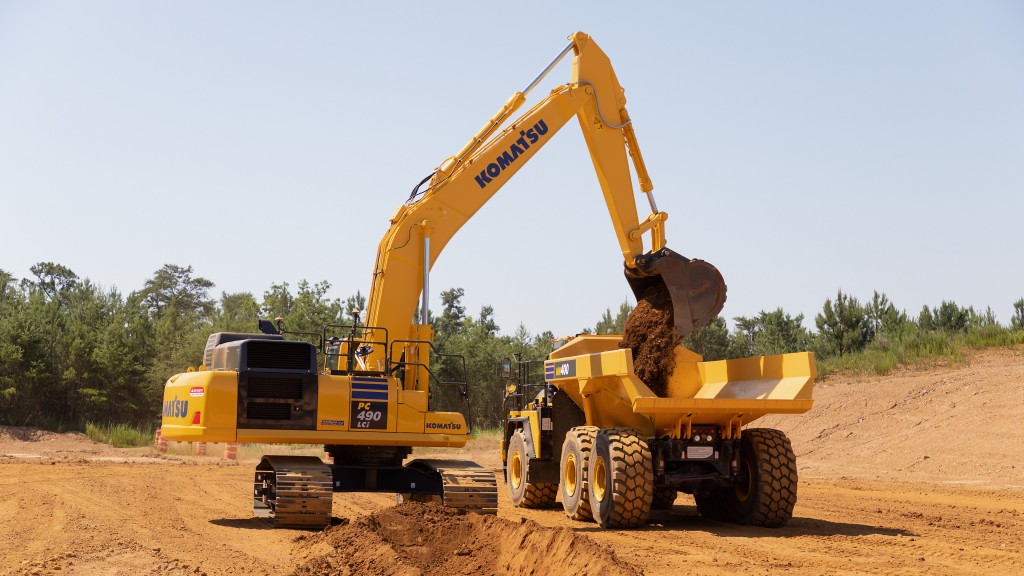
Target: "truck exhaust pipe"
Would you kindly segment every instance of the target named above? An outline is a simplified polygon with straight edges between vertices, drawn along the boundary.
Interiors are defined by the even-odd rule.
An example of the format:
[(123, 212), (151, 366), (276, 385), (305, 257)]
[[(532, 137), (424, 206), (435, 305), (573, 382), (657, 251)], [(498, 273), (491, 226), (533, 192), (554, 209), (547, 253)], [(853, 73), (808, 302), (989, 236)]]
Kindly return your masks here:
[(652, 288), (661, 288), (668, 292), (672, 302), (675, 334), (677, 343), (713, 320), (722, 309), (726, 300), (727, 287), (721, 274), (713, 265), (702, 260), (687, 258), (667, 248), (663, 248), (656, 252), (637, 257), (635, 261), (636, 268), (625, 268), (625, 276), (638, 301)]

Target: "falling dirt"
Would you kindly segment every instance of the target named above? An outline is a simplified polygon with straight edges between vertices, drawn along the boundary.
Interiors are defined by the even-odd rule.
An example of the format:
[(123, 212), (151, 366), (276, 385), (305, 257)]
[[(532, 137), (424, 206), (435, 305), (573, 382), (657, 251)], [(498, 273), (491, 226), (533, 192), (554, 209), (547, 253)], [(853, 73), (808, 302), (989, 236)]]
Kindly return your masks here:
[(622, 340), (618, 347), (631, 349), (633, 354), (634, 370), (639, 378), (658, 396), (665, 396), (668, 378), (675, 366), (675, 355), (673, 351), (679, 340), (674, 331), (674, 310), (667, 287), (660, 282), (652, 285), (644, 293), (627, 319)]
[[(309, 557), (296, 568), (297, 575), (400, 575), (443, 574), (447, 576), (483, 576), (513, 574), (531, 574), (535, 576), (595, 575), (620, 576), (638, 576), (643, 573), (635, 567), (618, 559), (614, 553), (568, 528), (548, 528), (526, 519), (514, 521), (446, 509), (436, 504), (405, 503), (338, 526), (302, 540), (299, 553)], [(543, 551), (543, 561), (539, 561), (534, 551)]]

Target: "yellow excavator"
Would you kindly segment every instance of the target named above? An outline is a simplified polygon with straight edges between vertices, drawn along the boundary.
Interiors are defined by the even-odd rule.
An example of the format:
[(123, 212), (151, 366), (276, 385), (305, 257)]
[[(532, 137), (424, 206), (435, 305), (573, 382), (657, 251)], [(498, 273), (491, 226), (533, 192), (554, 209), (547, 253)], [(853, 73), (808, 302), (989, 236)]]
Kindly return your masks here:
[[(688, 259), (666, 248), (664, 225), (668, 215), (658, 210), (625, 103), (626, 98), (606, 55), (588, 35), (577, 31), (557, 57), (522, 91), (517, 91), (468, 143), (417, 185), (406, 202), (395, 211), (377, 252), (364, 322), (326, 326), (313, 343), (285, 338), (275, 324), (261, 320), (261, 334), (216, 333), (210, 336), (200, 368), (170, 377), (165, 386), (162, 427), (164, 438), (177, 441), (323, 444), (332, 463), (313, 457), (265, 455), (256, 468), (253, 497), (255, 513), (277, 526), (322, 526), (329, 523), (333, 491), (388, 491), (412, 500), (433, 499), (462, 509), (494, 513), (498, 504), (494, 473), (469, 461), (417, 459), (405, 462), (413, 447), (463, 447), (470, 435), (468, 412), (429, 410), (432, 391), (447, 385), (466, 398), (467, 383), (441, 381), (430, 365), (431, 352), (439, 356), (428, 320), (429, 270), (449, 241), (474, 214), (574, 116), (582, 129), (623, 256), (627, 280), (637, 292), (662, 283), (671, 295), (676, 331), (684, 336), (714, 318), (725, 301), (725, 285), (718, 271), (705, 261)], [(512, 119), (530, 91), (569, 53), (573, 52), (572, 81), (554, 89), (528, 111)], [(639, 219), (629, 165), (630, 158), (651, 213)], [(318, 351), (326, 358), (322, 367), (318, 362)]]

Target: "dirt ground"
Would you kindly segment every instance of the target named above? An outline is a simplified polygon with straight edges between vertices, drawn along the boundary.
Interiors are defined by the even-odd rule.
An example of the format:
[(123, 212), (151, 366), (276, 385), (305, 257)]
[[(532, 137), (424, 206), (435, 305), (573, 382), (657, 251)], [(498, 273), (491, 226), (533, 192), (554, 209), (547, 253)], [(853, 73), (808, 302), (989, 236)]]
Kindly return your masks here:
[[(793, 520), (783, 529), (758, 529), (702, 520), (690, 497), (681, 494), (673, 508), (640, 530), (601, 530), (596, 524), (570, 521), (560, 510), (538, 511), (513, 509), (503, 493), (498, 518), (454, 514), (430, 505), (393, 506), (394, 497), (382, 494), (335, 494), (335, 525), (322, 532), (270, 530), (252, 516), (250, 494), (254, 461), (232, 462), (216, 457), (164, 456), (151, 449), (120, 450), (92, 443), (85, 436), (0, 428), (0, 574), (174, 575), (345, 574), (640, 574), (663, 576), (685, 574), (1024, 574), (1024, 429), (1018, 424), (1024, 404), (1024, 349), (983, 352), (965, 365), (906, 371), (884, 377), (833, 377), (816, 386), (816, 407), (807, 415), (765, 418), (757, 425), (784, 428), (794, 442), (800, 469), (799, 499)], [(466, 456), (498, 468), (497, 448), (478, 444)]]

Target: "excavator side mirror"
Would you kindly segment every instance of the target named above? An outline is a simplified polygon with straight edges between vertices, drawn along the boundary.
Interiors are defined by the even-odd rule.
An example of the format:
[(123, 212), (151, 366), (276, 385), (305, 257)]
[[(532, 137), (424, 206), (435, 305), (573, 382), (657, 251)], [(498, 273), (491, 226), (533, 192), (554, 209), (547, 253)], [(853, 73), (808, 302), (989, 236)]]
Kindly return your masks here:
[(502, 358), (500, 362), (500, 378), (507, 379), (511, 378), (511, 360), (508, 358)]
[(274, 325), (270, 320), (263, 319), (259, 319), (258, 324), (259, 329), (261, 333), (265, 334), (274, 335), (280, 334), (280, 332)]

